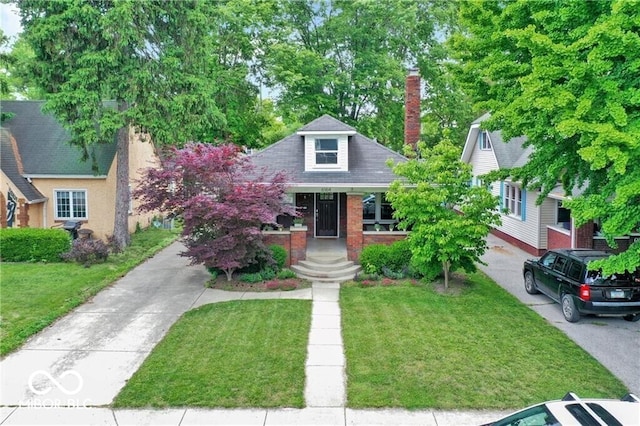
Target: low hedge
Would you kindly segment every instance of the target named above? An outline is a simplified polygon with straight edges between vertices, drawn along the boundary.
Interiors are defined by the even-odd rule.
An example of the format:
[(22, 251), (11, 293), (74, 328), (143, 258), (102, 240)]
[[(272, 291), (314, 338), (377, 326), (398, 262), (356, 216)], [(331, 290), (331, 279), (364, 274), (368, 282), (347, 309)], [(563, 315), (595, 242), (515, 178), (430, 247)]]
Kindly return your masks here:
[(367, 246), (361, 252), (359, 261), (365, 272), (371, 274), (376, 274), (381, 275), (387, 270), (397, 273), (403, 272), (409, 269), (412, 255), (408, 240), (399, 240), (390, 245), (379, 244), (375, 244)]
[(2, 260), (8, 262), (36, 262), (40, 261), (49, 262), (62, 262), (61, 255), (71, 249), (71, 241), (69, 233), (65, 230), (59, 229), (19, 228), (7, 228), (0, 230), (0, 244)]

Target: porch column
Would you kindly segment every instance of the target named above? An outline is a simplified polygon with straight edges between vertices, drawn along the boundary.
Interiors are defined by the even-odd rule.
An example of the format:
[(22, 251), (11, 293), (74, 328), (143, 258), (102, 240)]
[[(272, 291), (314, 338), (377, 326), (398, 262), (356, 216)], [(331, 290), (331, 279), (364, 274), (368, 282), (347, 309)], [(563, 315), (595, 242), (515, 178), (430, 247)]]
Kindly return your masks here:
[(0, 228), (7, 228), (7, 216), (6, 201), (3, 193), (1, 191), (0, 194)]
[(347, 193), (347, 232), (346, 239), (348, 260), (353, 261), (358, 261), (363, 245), (363, 226), (362, 193)]
[(290, 265), (296, 265), (302, 260), (306, 260), (307, 240), (307, 226), (302, 226), (300, 227), (290, 227), (290, 236), (291, 240), (290, 245), (291, 250), (290, 253)]
[(575, 248), (584, 248), (593, 249), (594, 224), (591, 220), (579, 227), (573, 229), (573, 232), (575, 232)]
[(18, 227), (29, 227), (29, 213), (28, 215), (29, 204), (26, 204), (26, 200), (23, 198), (18, 198), (18, 210), (17, 219)]

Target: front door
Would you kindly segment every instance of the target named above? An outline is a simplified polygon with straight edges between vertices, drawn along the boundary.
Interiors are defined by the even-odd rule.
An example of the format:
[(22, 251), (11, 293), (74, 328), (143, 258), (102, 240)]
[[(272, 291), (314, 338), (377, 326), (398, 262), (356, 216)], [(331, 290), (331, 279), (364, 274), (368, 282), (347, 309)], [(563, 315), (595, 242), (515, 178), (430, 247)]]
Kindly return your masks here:
[(338, 193), (316, 193), (316, 236), (321, 237), (338, 237)]

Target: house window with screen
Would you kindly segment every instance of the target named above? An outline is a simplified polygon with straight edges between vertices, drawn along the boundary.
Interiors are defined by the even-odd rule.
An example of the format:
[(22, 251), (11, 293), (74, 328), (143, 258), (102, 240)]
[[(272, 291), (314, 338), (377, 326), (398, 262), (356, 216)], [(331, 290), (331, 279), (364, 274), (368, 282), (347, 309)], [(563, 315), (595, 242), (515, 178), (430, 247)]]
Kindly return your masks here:
[(396, 221), (393, 217), (393, 208), (390, 202), (386, 198), (385, 193), (371, 193), (363, 195), (363, 218), (364, 230), (375, 230), (375, 224), (380, 225), (385, 230), (390, 230), (392, 225), (396, 225)]
[(316, 164), (321, 165), (338, 165), (338, 139), (316, 139), (315, 144)]
[(489, 134), (485, 131), (480, 131), (478, 135), (478, 142), (480, 150), (491, 150), (491, 144), (488, 135)]
[(504, 194), (503, 203), (504, 207), (508, 209), (510, 214), (518, 217), (522, 217), (522, 191), (520, 187), (514, 185), (509, 183), (504, 183)]
[(56, 190), (54, 195), (55, 205), (55, 219), (87, 219), (87, 195), (85, 190)]

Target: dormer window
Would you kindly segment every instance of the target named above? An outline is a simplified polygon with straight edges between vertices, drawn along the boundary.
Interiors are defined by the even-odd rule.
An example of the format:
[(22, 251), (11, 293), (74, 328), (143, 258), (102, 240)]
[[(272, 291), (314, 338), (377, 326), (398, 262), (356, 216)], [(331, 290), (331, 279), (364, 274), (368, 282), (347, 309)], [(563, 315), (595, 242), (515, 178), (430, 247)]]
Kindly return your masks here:
[(316, 164), (319, 165), (338, 165), (338, 139), (333, 139), (324, 138), (322, 139), (315, 139), (315, 150)]
[(482, 150), (490, 150), (492, 149), (490, 140), (489, 139), (488, 132), (481, 130), (478, 135), (478, 141), (479, 149)]

